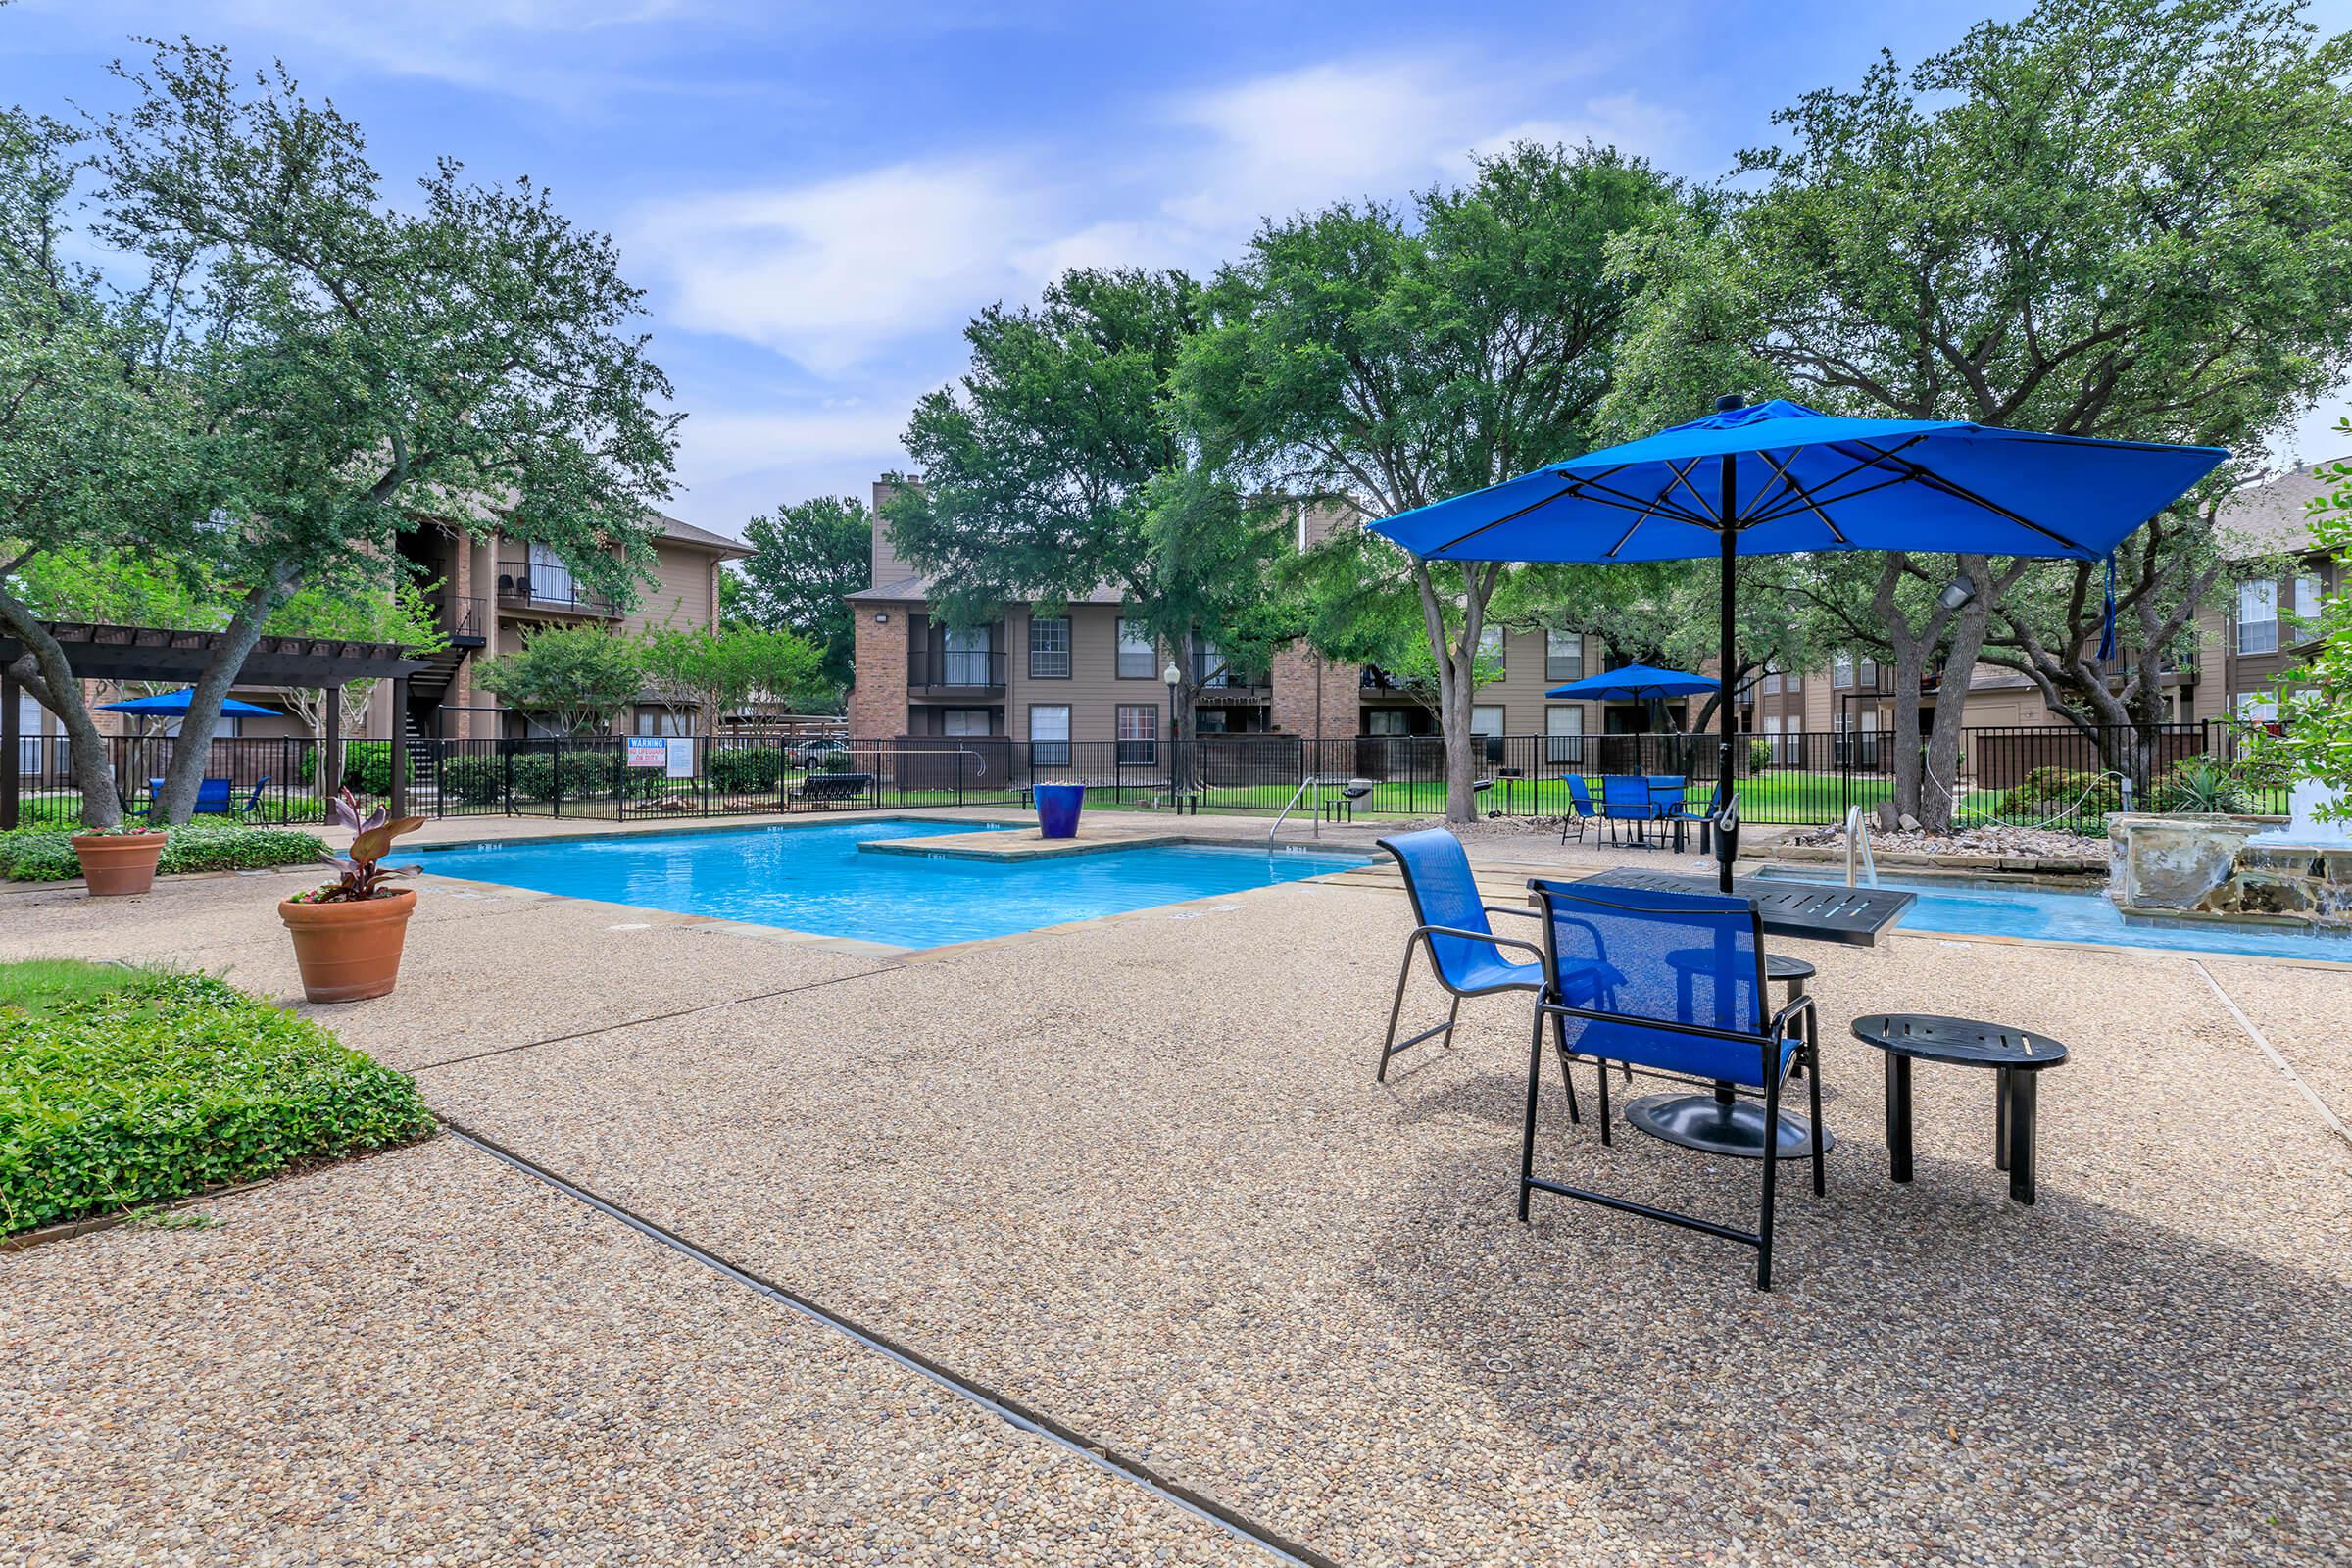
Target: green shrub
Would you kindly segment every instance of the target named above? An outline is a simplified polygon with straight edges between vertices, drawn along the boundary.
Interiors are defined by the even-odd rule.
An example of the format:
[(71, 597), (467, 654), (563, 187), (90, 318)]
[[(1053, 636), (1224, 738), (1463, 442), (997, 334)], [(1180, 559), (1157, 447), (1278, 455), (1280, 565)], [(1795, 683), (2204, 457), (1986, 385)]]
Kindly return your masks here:
[[(2095, 773), (2047, 766), (2034, 768), (1999, 798), (1998, 814), (2011, 820), (2088, 833), (2103, 833), (2103, 812), (2120, 808), (2120, 793), (2114, 780)], [(2058, 812), (2071, 812), (2063, 820), (2051, 820)]]
[(710, 785), (714, 791), (724, 794), (769, 793), (778, 788), (783, 770), (782, 748), (771, 743), (738, 747), (711, 747), (707, 757), (706, 771)]
[(813, 773), (835, 774), (854, 771), (854, 762), (851, 753), (845, 749), (824, 751), (817, 754), (808, 764), (808, 770)]
[[(220, 870), (262, 869), (316, 860), (325, 852), (322, 841), (308, 832), (274, 827), (192, 824), (170, 828), (158, 870), (164, 874)], [(0, 834), (0, 879), (21, 881), (65, 880), (80, 877), (79, 863), (71, 843), (74, 827), (24, 827)]]
[(618, 755), (610, 751), (565, 751), (556, 757), (545, 751), (518, 753), (511, 758), (513, 792), (517, 799), (550, 800), (560, 784), (563, 800), (611, 798), (616, 790), (620, 768)]
[(2235, 770), (2208, 759), (2192, 758), (2180, 760), (2158, 778), (2152, 791), (2154, 809), (2165, 812), (2242, 813), (2254, 809), (2253, 791)]
[(342, 781), (361, 794), (380, 797), (388, 796), (390, 790), (391, 745), (390, 741), (351, 741), (344, 744), (342, 762)]
[(1756, 736), (1749, 739), (1749, 764), (1751, 772), (1763, 772), (1776, 763), (1776, 746), (1772, 737)]
[(305, 1160), (332, 1157), (425, 1136), (434, 1125), (411, 1079), (340, 1045), (327, 1030), (207, 976), (148, 972), (118, 990), (58, 1002), (37, 1011), (0, 1005), (0, 1231), (14, 1231), (182, 1197), (210, 1186), (263, 1177)]
[(447, 759), (440, 766), (439, 787), (443, 799), (466, 805), (486, 805), (500, 800), (505, 787), (504, 760), (496, 756), (466, 755)]

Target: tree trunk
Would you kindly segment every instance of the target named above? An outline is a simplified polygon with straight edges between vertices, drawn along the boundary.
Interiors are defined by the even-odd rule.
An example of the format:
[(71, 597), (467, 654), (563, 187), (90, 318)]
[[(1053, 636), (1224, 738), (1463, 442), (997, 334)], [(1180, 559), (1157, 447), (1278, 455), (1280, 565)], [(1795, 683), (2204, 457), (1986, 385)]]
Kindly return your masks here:
[[(162, 795), (150, 818), (172, 824), (186, 822), (191, 814), (209, 759), (210, 746), (220, 716), (220, 709), (260, 635), (263, 622), (284, 593), (285, 573), (274, 570), (269, 580), (248, 593), (245, 603), (220, 634), (193, 690), (164, 779)], [(395, 745), (399, 730), (395, 715)]]
[[(1972, 672), (1984, 646), (1997, 585), (1993, 582), (1987, 558), (1977, 554), (1957, 557), (1960, 569), (1979, 589), (1974, 598), (1952, 614), (1939, 686), (1939, 699), (1927, 741), (1922, 782), (1917, 789), (1917, 816), (1928, 833), (1941, 835), (1953, 832), (1958, 797), (1959, 762), (1966, 722), (1966, 698)], [(1959, 701), (1948, 700), (1957, 691)]]
[(1470, 823), (1479, 818), (1475, 782), (1477, 765), (1470, 726), (1476, 683), (1476, 660), (1486, 605), (1500, 577), (1501, 564), (1464, 564), (1463, 624), (1457, 637), (1448, 638), (1444, 619), (1444, 605), (1428, 562), (1415, 561), (1414, 574), (1424, 612), (1426, 631), (1438, 676), (1439, 715), (1446, 766), (1447, 822)]
[[(26, 650), (11, 670), (18, 684), (64, 723), (68, 740), (69, 767), (80, 800), (80, 820), (90, 828), (112, 827), (121, 823), (122, 799), (112, 767), (106, 738), (100, 733), (84, 698), (80, 681), (74, 675), (62, 646), (20, 601), (0, 592), (0, 620)], [(17, 759), (7, 759), (4, 765), (17, 766)]]
[(1180, 642), (1177, 662), (1181, 678), (1170, 695), (1174, 710), (1171, 715), (1176, 739), (1175, 757), (1171, 760), (1171, 786), (1179, 791), (1204, 791), (1206, 778), (1200, 762), (1198, 741), (1198, 700), (1200, 687), (1197, 634), (1188, 633)]

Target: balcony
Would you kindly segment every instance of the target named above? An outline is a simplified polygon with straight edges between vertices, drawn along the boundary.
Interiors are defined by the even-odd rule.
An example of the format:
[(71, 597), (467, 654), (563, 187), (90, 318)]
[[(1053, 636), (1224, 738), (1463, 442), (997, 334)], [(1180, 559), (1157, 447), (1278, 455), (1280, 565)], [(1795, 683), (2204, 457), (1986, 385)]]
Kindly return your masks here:
[(500, 607), (519, 610), (542, 611), (611, 618), (620, 613), (615, 602), (581, 585), (567, 566), (524, 561), (501, 561), (497, 568), (497, 597)]
[(992, 651), (917, 648), (908, 652), (907, 690), (916, 694), (962, 698), (986, 695), (1002, 696), (1006, 683), (1006, 654)]
[(435, 599), (436, 624), (443, 635), (455, 646), (479, 647), (485, 645), (487, 620), (485, 601), (480, 597), (443, 594)]
[(1267, 674), (1229, 663), (1223, 654), (1195, 655), (1194, 666), (1200, 702), (1212, 706), (1221, 703), (1255, 703), (1264, 701), (1269, 683)]

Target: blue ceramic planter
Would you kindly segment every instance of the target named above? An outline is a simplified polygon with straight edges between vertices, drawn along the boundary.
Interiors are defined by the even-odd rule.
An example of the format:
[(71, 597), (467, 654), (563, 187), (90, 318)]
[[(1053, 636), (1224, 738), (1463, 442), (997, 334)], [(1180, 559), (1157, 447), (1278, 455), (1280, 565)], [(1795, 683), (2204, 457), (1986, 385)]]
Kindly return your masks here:
[(1042, 837), (1049, 839), (1074, 839), (1087, 786), (1079, 784), (1042, 784), (1035, 786), (1034, 792)]

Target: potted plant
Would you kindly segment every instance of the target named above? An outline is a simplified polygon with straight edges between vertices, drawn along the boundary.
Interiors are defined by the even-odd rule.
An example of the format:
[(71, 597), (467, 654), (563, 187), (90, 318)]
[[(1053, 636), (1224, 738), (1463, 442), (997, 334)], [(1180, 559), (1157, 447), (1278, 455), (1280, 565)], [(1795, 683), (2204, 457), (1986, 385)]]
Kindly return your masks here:
[(169, 835), (161, 828), (121, 823), (114, 826), (89, 829), (72, 836), (71, 842), (81, 865), (88, 893), (92, 896), (120, 896), (149, 893)]
[(340, 873), (335, 881), (280, 902), (277, 910), (291, 934), (307, 999), (315, 1003), (348, 1002), (387, 995), (395, 986), (408, 922), (416, 901), (414, 891), (389, 888), (389, 879), (417, 873), (419, 866), (386, 868), (379, 863), (397, 836), (424, 825), (421, 816), (387, 821), (387, 808), (379, 807), (364, 819), (350, 791), (346, 790), (330, 803), (334, 821), (355, 831), (347, 858), (324, 857)]
[(1087, 787), (1084, 783), (1042, 783), (1032, 786), (1042, 837), (1049, 839), (1069, 839), (1075, 837)]

